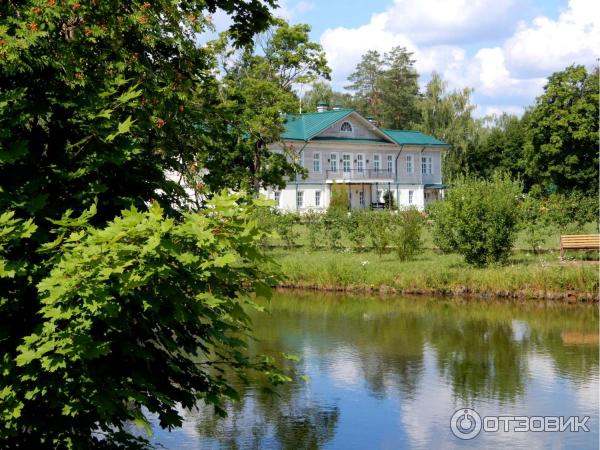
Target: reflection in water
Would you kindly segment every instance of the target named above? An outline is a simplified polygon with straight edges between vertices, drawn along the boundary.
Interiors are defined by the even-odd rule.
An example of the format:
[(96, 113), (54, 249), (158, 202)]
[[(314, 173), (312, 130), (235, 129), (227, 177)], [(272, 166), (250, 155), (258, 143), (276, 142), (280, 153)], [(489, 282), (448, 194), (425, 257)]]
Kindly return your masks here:
[(259, 340), (253, 344), (253, 351), (275, 355), (284, 352), (301, 356), (292, 368), (298, 373), (310, 376), (306, 382), (301, 379), (277, 388), (277, 396), (270, 395), (263, 380), (251, 379), (248, 385), (240, 386), (241, 401), (228, 405), (228, 417), (220, 418), (204, 405), (196, 411), (185, 411), (185, 429), (170, 433), (157, 430), (152, 440), (168, 448), (275, 449), (455, 448), (466, 445), (449, 433), (449, 418), (458, 407), (471, 406), (484, 415), (590, 415), (590, 433), (501, 433), (482, 435), (470, 443), (475, 448), (529, 448), (533, 447), (598, 448), (598, 312), (595, 306), (441, 300), (337, 296), (317, 294), (285, 294), (277, 295), (269, 304), (270, 314), (253, 314), (255, 330)]

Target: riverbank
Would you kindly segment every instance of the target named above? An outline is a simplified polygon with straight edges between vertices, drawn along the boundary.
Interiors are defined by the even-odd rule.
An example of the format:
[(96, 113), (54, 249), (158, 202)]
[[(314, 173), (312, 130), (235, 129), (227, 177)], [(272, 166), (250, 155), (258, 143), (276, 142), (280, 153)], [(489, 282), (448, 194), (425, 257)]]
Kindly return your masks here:
[(287, 278), (279, 287), (331, 291), (370, 292), (383, 292), (418, 295), (453, 296), (487, 298), (494, 297), (567, 301), (571, 302), (588, 301), (598, 301), (598, 262), (572, 259), (561, 263), (555, 251), (541, 255), (515, 254), (506, 265), (483, 268), (474, 268), (464, 263), (459, 255), (444, 255), (431, 250), (424, 251), (415, 261), (400, 262), (393, 254), (380, 256), (373, 253), (318, 251), (313, 252), (301, 249), (285, 250), (272, 250), (272, 256), (281, 266)]

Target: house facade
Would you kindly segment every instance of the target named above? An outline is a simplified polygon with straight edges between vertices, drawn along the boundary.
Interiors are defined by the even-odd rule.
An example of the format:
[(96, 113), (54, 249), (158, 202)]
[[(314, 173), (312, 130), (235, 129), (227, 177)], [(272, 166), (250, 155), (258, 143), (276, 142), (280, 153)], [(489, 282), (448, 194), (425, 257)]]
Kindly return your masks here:
[(394, 203), (400, 207), (415, 207), (421, 210), (429, 203), (442, 198), (444, 187), (442, 177), (443, 152), (449, 148), (447, 144), (432, 137), (416, 131), (382, 129), (353, 110), (347, 109), (326, 110), (322, 108), (317, 112), (288, 115), (281, 143), (271, 145), (271, 151), (297, 155), (297, 160), (307, 171), (308, 177), (304, 179), (300, 176), (289, 180), (284, 190), (269, 189), (263, 192), (268, 198), (276, 200), (279, 210), (301, 212), (327, 210), (333, 193), (339, 186), (343, 186), (351, 208), (380, 208), (384, 206), (386, 193), (394, 197)]

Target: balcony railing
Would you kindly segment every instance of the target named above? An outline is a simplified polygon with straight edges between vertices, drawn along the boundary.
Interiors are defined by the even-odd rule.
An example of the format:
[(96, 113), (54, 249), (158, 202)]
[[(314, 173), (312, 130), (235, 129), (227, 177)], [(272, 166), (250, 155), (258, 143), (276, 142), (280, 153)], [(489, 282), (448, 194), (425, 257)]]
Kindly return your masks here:
[(342, 170), (334, 171), (330, 170), (326, 170), (326, 179), (343, 180), (393, 180), (395, 175), (393, 171), (385, 169), (366, 169), (351, 169), (346, 171)]

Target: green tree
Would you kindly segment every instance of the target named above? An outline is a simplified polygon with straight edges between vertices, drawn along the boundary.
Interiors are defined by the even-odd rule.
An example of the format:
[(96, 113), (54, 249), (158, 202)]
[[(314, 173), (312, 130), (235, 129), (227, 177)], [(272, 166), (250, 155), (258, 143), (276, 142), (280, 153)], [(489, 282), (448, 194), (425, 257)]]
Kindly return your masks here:
[[(255, 227), (243, 212), (242, 198), (215, 205), (214, 216), (183, 217), (181, 210), (202, 205), (184, 193), (183, 184), (197, 189), (198, 167), (222, 153), (221, 143), (228, 141), (218, 80), (214, 76), (216, 61), (209, 48), (198, 47), (194, 36), (209, 27), (209, 14), (221, 9), (232, 16), (231, 33), (242, 46), (270, 24), (272, 1), (249, 0), (90, 2), (32, 0), (0, 3), (0, 214), (10, 214), (25, 230), (16, 238), (13, 224), (2, 232), (2, 272), (0, 280), (1, 371), (0, 384), (0, 447), (27, 448), (108, 446), (121, 438), (128, 440), (123, 425), (139, 416), (142, 406), (158, 414), (164, 427), (179, 424), (175, 403), (189, 404), (198, 397), (218, 405), (221, 397), (236, 395), (200, 365), (191, 364), (200, 342), (210, 354), (218, 342), (236, 347), (235, 333), (245, 331), (236, 295), (247, 291), (245, 286), (261, 257), (254, 245)], [(161, 205), (164, 212), (143, 213), (151, 202)], [(212, 285), (217, 288), (215, 298), (203, 297)], [(131, 205), (138, 209), (112, 220)], [(251, 365), (242, 358), (229, 367)], [(100, 441), (93, 431), (105, 432), (105, 439)], [(195, 315), (201, 309), (206, 315), (204, 321)], [(209, 263), (216, 257), (222, 267)], [(231, 259), (242, 265), (232, 268)]]
[(354, 92), (355, 103), (358, 111), (367, 116), (381, 117), (382, 107), (382, 97), (381, 76), (384, 69), (384, 62), (380, 53), (376, 51), (371, 50), (361, 56), (361, 60), (356, 67), (354, 72), (348, 77), (349, 85), (344, 88)]
[(598, 194), (598, 162), (599, 128), (598, 124), (599, 106), (599, 73), (597, 68), (590, 74), (585, 67), (573, 65), (550, 76), (542, 94), (528, 114), (526, 129), (526, 140), (524, 148), (525, 170), (530, 184), (543, 191), (549, 192), (556, 189), (560, 192), (576, 191), (593, 194)]
[(502, 263), (507, 259), (511, 252), (519, 222), (518, 200), (522, 190), (521, 184), (510, 179), (509, 175), (496, 173), (489, 181), (473, 178), (459, 178), (448, 191), (445, 201), (434, 203), (431, 207), (431, 213), (434, 224), (434, 241), (439, 248), (446, 252), (457, 252), (464, 256), (467, 263), (478, 266), (483, 266), (493, 263)]
[(413, 54), (404, 47), (397, 46), (384, 55), (385, 68), (382, 73), (380, 83), (382, 94), (382, 109), (380, 119), (384, 127), (396, 129), (409, 129), (419, 120), (419, 112), (418, 105), (419, 95), (418, 74), (414, 66)]
[(416, 128), (424, 132), (444, 141), (452, 146), (445, 157), (443, 170), (445, 179), (450, 180), (468, 171), (468, 158), (477, 146), (480, 134), (480, 127), (472, 117), (472, 112), (476, 106), (471, 103), (472, 89), (468, 88), (447, 93), (447, 83), (435, 71), (427, 85), (425, 93), (420, 102), (420, 113), (421, 119)]
[(284, 176), (294, 177), (297, 172), (304, 172), (297, 163), (299, 155), (291, 148), (283, 147), (281, 152), (272, 152), (269, 146), (278, 141), (284, 126), (286, 112), (294, 111), (298, 108), (299, 100), (292, 89), (294, 84), (311, 82), (318, 77), (329, 78), (330, 71), (321, 46), (309, 40), (310, 27), (304, 24), (292, 25), (277, 18), (271, 28), (241, 50), (236, 49), (231, 36), (226, 33), (211, 44), (222, 59), (223, 81), (220, 93), (226, 106), (222, 112), (224, 119), (219, 125), (228, 131), (230, 142), (221, 145), (219, 157), (205, 158), (207, 172), (202, 179), (212, 188), (221, 188), (227, 186), (235, 189), (249, 188), (257, 193), (261, 187), (274, 186), (281, 188), (285, 186)]
[(334, 91), (329, 83), (322, 81), (317, 81), (312, 84), (310, 89), (302, 97), (302, 112), (316, 111), (317, 105), (321, 102), (325, 102), (330, 109), (337, 106), (352, 109), (354, 108), (354, 100), (350, 94), (346, 93), (342, 93)]
[(516, 116), (505, 113), (501, 115), (489, 117), (485, 119), (487, 123), (481, 130), (481, 139), (479, 143), (468, 156), (467, 161), (469, 171), (472, 175), (486, 178), (490, 178), (495, 170), (501, 170), (507, 172), (514, 178), (524, 178), (524, 161), (523, 156), (524, 132), (523, 120)]

